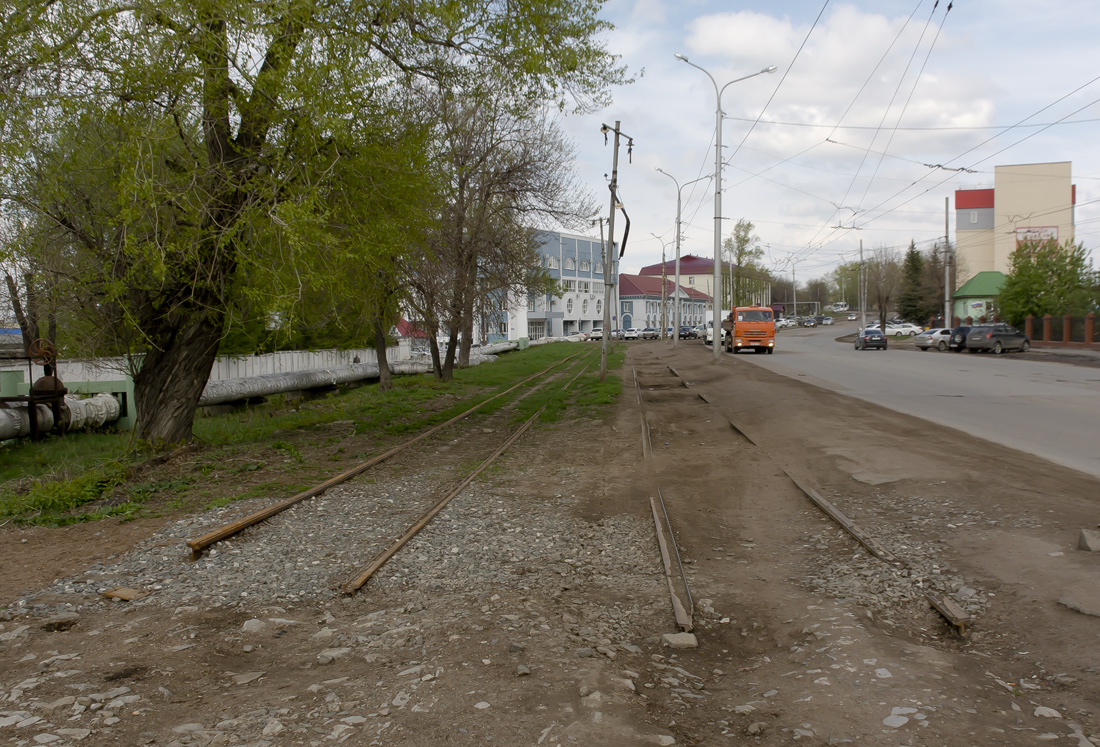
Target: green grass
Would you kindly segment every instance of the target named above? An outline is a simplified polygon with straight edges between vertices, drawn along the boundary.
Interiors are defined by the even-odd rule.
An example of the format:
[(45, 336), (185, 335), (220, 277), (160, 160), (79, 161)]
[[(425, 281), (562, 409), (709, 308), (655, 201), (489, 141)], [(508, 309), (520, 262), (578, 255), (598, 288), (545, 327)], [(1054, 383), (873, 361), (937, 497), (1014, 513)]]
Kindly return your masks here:
[[(376, 447), (450, 419), (528, 376), (574, 355), (578, 357), (556, 369), (573, 373), (536, 388), (537, 380), (487, 405), (473, 417), (480, 420), (515, 402), (515, 420), (524, 420), (549, 401), (541, 419), (553, 422), (568, 410), (578, 415), (613, 403), (622, 386), (618, 376), (611, 372), (603, 384), (598, 381), (599, 345), (547, 344), (503, 355), (496, 362), (454, 371), (453, 382), (440, 382), (430, 376), (395, 376), (392, 391), (384, 392), (374, 383), (323, 399), (291, 401), (282, 396), (271, 397), (268, 403), (224, 414), (195, 417), (194, 436), (211, 451), (190, 467), (193, 474), (127, 485), (127, 471), (150, 455), (134, 448), (128, 432), (89, 433), (10, 442), (0, 447), (0, 522), (58, 525), (113, 516), (127, 518), (138, 516), (153, 496), (163, 498), (167, 509), (184, 507), (188, 499), (206, 501), (207, 508), (262, 494), (291, 495), (285, 482), (268, 482), (234, 495), (219, 495), (225, 488), (216, 481), (236, 475), (251, 482), (269, 477), (276, 469), (293, 469), (298, 478), (310, 479), (314, 473), (324, 476), (346, 469), (331, 459), (310, 458), (303, 452), (308, 446), (329, 445), (326, 454), (333, 454), (331, 431), (313, 433), (338, 421), (347, 421), (356, 434), (376, 436)], [(609, 359), (609, 370), (620, 368), (625, 356), (622, 344)], [(586, 362), (590, 368), (562, 395), (562, 386)], [(357, 451), (344, 459), (359, 462), (374, 454)], [(84, 513), (80, 507), (99, 501), (104, 504)], [(533, 389), (527, 397), (520, 397), (529, 386)], [(334, 451), (344, 455), (343, 445)]]

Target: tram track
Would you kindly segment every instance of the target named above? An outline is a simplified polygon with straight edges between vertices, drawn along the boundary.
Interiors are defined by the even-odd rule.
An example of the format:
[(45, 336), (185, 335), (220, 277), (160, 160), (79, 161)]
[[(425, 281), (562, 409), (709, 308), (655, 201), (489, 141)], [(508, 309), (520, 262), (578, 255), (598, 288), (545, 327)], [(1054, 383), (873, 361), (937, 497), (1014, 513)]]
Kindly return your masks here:
[(487, 405), (513, 392), (531, 381), (576, 358), (581, 353), (576, 353), (528, 377), (457, 415), (378, 455), (315, 486), (239, 519), (186, 542), (192, 553), (192, 560), (197, 560), (206, 549), (274, 516), (303, 501), (316, 497), (388, 460), (423, 440), (428, 438), (475, 413)]
[[(579, 353), (550, 366), (439, 425), (319, 485), (186, 542), (195, 559), (212, 546), (240, 535), (242, 542), (226, 543), (228, 551), (248, 556), (248, 543), (269, 541), (284, 542), (287, 530), (306, 546), (319, 531), (329, 539), (343, 535), (349, 544), (339, 552), (325, 554), (337, 564), (326, 563), (331, 580), (327, 588), (352, 595), (366, 584), (370, 577), (527, 431), (554, 400), (564, 395), (572, 384), (590, 367), (587, 355), (578, 360)], [(564, 386), (550, 394), (547, 400), (500, 444), (499, 427), (486, 427), (491, 421), (485, 421), (464, 431), (450, 443), (462, 443), (455, 458), (445, 444), (431, 455), (417, 454), (410, 448), (473, 414), (481, 408), (533, 382), (537, 382), (491, 416), (506, 420), (518, 403), (568, 377)], [(372, 501), (364, 501), (361, 487), (336, 495), (299, 517), (300, 507), (314, 502), (336, 487), (354, 483), (353, 478), (369, 476), (370, 470), (399, 456), (414, 468), (417, 462), (429, 464), (432, 477), (398, 502), (381, 496)], [(275, 539), (262, 534), (241, 536), (242, 531), (277, 518), (282, 528)], [(469, 465), (469, 453), (492, 448), (492, 453), (471, 469)], [(372, 562), (351, 574), (347, 569), (355, 567), (357, 558), (373, 557)], [(456, 484), (444, 474), (456, 471), (468, 474)], [(402, 521), (409, 526), (397, 536)], [(294, 531), (291, 526), (300, 522), (304, 528)], [(375, 553), (380, 544), (386, 549)]]
[[(756, 432), (741, 419), (720, 407), (703, 391), (696, 391), (695, 395), (717, 415), (726, 421), (734, 432), (762, 453), (779, 468), (788, 480), (822, 513), (856, 541), (865, 551), (880, 561), (896, 575), (907, 578), (937, 612), (962, 634), (973, 620), (968, 613), (946, 596), (934, 594), (924, 590), (923, 585), (926, 580), (907, 561), (890, 550), (875, 536), (874, 532), (852, 520), (833, 502), (825, 498), (820, 487), (803, 466), (796, 466), (778, 458), (767, 449), (760, 434)], [(645, 407), (641, 388), (635, 375), (644, 433), (643, 450), (652, 450), (650, 433), (653, 427)], [(667, 370), (686, 389), (693, 389), (692, 385), (672, 366), (667, 366)]]

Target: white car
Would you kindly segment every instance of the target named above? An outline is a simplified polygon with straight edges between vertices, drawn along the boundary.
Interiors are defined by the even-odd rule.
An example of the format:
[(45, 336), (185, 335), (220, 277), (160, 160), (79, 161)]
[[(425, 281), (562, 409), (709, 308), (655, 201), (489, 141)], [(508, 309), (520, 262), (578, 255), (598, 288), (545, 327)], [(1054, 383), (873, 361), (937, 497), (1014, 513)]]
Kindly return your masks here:
[(578, 341), (582, 342), (587, 340), (587, 336), (585, 333), (577, 331), (565, 335), (562, 339), (566, 341), (576, 342)]
[(589, 334), (588, 339), (591, 340), (602, 340), (603, 334), (602, 328), (593, 328)]
[(623, 339), (640, 339), (641, 330), (638, 328), (629, 328), (624, 331)]
[(917, 325), (909, 323), (901, 323), (899, 324), (886, 324), (885, 334), (889, 336), (914, 336), (923, 332), (922, 328)]
[(822, 320), (822, 326), (830, 326), (834, 324), (834, 320), (833, 317), (827, 316)]

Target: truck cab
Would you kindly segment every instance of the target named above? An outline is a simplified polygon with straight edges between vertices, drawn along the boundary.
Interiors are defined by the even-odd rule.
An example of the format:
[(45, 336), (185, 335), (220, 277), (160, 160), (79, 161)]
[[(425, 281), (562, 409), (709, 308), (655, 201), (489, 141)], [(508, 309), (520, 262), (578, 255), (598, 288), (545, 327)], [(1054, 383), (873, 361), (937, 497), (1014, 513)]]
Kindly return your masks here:
[(723, 341), (728, 352), (735, 353), (745, 349), (772, 354), (775, 346), (775, 331), (774, 310), (768, 307), (749, 306), (747, 307), (736, 307), (730, 315), (723, 320)]

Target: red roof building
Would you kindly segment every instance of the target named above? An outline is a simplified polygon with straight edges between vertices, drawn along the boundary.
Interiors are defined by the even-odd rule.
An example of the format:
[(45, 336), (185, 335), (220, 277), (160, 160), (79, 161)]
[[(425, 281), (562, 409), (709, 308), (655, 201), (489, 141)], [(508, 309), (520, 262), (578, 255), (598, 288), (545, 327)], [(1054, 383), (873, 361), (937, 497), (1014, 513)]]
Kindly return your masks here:
[[(696, 326), (703, 323), (710, 299), (706, 294), (681, 284), (678, 294), (672, 278), (666, 278), (663, 283), (660, 276), (634, 275), (620, 274), (619, 279), (618, 294), (623, 329), (653, 327), (675, 327), (675, 312), (677, 299), (680, 305), (681, 325)], [(662, 318), (662, 301), (666, 312)], [(683, 280), (683, 265), (680, 273)]]

